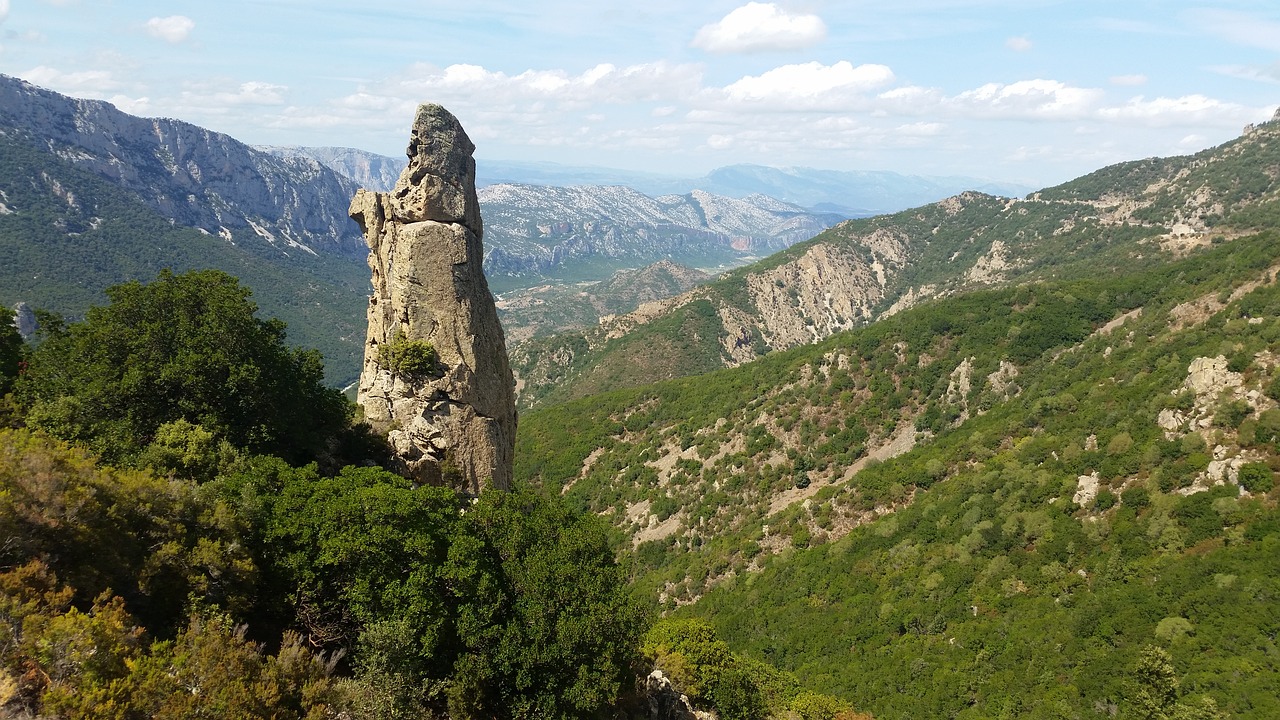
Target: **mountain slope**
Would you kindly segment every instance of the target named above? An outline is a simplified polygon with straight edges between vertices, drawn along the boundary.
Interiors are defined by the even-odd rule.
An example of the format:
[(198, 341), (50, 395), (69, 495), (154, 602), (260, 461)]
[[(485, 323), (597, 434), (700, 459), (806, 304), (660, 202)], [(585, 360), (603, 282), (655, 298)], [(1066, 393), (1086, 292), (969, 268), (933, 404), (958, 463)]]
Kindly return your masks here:
[(665, 258), (686, 265), (740, 264), (746, 259), (763, 256), (815, 235), (839, 218), (815, 215), (763, 195), (737, 200), (696, 191), (688, 195), (651, 197), (622, 186), (580, 186), (564, 188), (521, 185), (492, 185), (479, 190), (486, 230), (486, 272), (500, 283), (503, 276), (556, 275), (578, 278), (608, 274), (619, 267), (639, 267)]
[(303, 158), (283, 159), (255, 150), (231, 137), (176, 120), (139, 118), (121, 112), (106, 102), (70, 98), (7, 76), (0, 76), (0, 129), (24, 135), (48, 151), (136, 194), (155, 211), (181, 225), (243, 244), (265, 242), (284, 254), (301, 252), (334, 254), (361, 261), (367, 253), (361, 236), (345, 212), (357, 186), (314, 160)]
[(1280, 647), (1276, 642), (1280, 525), (1274, 474), (1280, 463), (1280, 240), (1272, 231), (1227, 242), (1192, 258), (1136, 274), (1033, 284), (936, 300), (830, 339), (707, 375), (597, 395), (523, 416), (516, 473), (610, 519), (634, 549), (632, 573), (639, 591), (665, 606), (710, 618), (737, 649), (761, 656), (883, 718), (1089, 717), (1094, 712), (1137, 718), (1134, 686), (1145, 647), (1157, 644), (1171, 653), (1190, 705), (1208, 698), (1235, 717), (1272, 718), (1280, 709), (1270, 688), (1280, 679)]
[(0, 135), (0, 256), (0, 304), (11, 306), (19, 301), (79, 318), (90, 305), (105, 303), (104, 288), (129, 280), (152, 281), (161, 269), (217, 268), (238, 277), (254, 291), (254, 299), (265, 316), (279, 317), (289, 324), (289, 342), (319, 349), (325, 355), (327, 382), (342, 386), (357, 378), (362, 359), (368, 270), (339, 255), (296, 252), (285, 261), (280, 251), (264, 243), (239, 244), (176, 225), (134, 194), (78, 163), (66, 160), (12, 131)]
[(509, 291), (497, 297), (497, 305), (508, 344), (515, 344), (536, 336), (597, 325), (602, 318), (635, 310), (643, 304), (665, 300), (712, 280), (709, 274), (665, 260), (642, 268), (619, 270), (603, 281), (568, 284), (549, 284)]
[(637, 384), (746, 362), (766, 352), (807, 344), (894, 313), (930, 297), (942, 297), (982, 287), (1051, 278), (1087, 277), (1156, 266), (1186, 253), (1280, 221), (1280, 121), (1272, 121), (1227, 144), (1187, 157), (1122, 164), (1017, 201), (972, 192), (894, 215), (848, 221), (758, 263), (731, 271), (721, 280), (672, 299), (665, 309), (650, 308), (588, 332), (537, 340), (513, 349), (513, 365), (523, 381), (522, 406), (554, 402), (628, 384)]

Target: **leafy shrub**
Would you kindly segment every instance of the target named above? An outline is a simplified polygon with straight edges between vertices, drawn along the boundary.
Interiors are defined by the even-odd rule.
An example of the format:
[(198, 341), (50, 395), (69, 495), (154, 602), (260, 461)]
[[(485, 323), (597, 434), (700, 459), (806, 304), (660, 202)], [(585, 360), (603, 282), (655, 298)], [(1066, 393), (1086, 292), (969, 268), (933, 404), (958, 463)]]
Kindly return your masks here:
[(392, 374), (403, 377), (416, 377), (429, 374), (435, 370), (438, 360), (438, 355), (432, 344), (424, 340), (409, 340), (402, 330), (397, 330), (392, 340), (378, 347), (378, 359), (379, 365), (389, 370)]
[(1274, 486), (1274, 474), (1267, 464), (1254, 462), (1241, 465), (1238, 474), (1238, 482), (1240, 486), (1252, 493), (1268, 493)]
[(1123, 504), (1136, 510), (1146, 507), (1150, 504), (1150, 493), (1145, 487), (1132, 487), (1125, 490), (1121, 493), (1121, 500)]
[(131, 462), (154, 439), (160, 426), (180, 419), (199, 425), (235, 446), (306, 463), (325, 452), (327, 443), (347, 426), (351, 410), (342, 394), (323, 385), (323, 366), (318, 352), (292, 349), (285, 345), (285, 325), (277, 320), (260, 320), (249, 290), (225, 273), (208, 270), (175, 275), (165, 270), (150, 284), (130, 282), (107, 289), (110, 305), (89, 309), (85, 320), (42, 342), (31, 356), (28, 369), (18, 382), (18, 396), (30, 410), (27, 423), (66, 440), (84, 443), (109, 462)]
[(1116, 495), (1109, 490), (1103, 489), (1098, 492), (1095, 501), (1096, 508), (1100, 511), (1104, 511), (1114, 506), (1117, 501)]

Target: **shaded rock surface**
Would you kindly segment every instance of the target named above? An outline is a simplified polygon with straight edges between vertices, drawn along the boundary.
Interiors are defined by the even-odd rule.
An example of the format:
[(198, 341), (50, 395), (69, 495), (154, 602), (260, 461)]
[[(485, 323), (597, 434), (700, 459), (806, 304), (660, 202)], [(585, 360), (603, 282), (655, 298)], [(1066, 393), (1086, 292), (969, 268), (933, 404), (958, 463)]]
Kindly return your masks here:
[[(439, 105), (421, 105), (411, 131), (407, 165), (391, 193), (357, 191), (349, 213), (360, 224), (368, 244), (373, 287), (368, 310), (368, 333), (357, 399), (374, 428), (385, 430), (406, 474), (416, 480), (475, 493), (488, 486), (504, 489), (510, 486), (516, 424), (512, 376), (494, 302), (483, 272), (482, 224), (475, 188), (474, 146), (455, 117)], [(430, 342), (437, 355), (429, 370), (411, 374), (394, 372), (387, 366), (384, 348), (394, 343)]]

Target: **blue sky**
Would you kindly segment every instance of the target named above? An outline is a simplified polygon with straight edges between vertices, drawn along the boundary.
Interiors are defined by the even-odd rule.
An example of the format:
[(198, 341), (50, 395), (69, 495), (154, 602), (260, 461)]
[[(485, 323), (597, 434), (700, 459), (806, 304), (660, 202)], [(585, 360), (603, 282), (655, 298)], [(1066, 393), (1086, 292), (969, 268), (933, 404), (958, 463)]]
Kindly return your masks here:
[(734, 163), (975, 176), (1044, 186), (1123, 160), (1191, 152), (1231, 139), (1248, 123), (1269, 119), (1280, 103), (1280, 3), (1273, 0), (1107, 0), (954, 0), (718, 2), (691, 3), (673, 0), (496, 2), (278, 0), (199, 2), (55, 0), (0, 0), (0, 71), (73, 96), (106, 99), (131, 114), (180, 118), (256, 144), (339, 145), (399, 156), (417, 103), (439, 102), (457, 114), (478, 146), (477, 158), (586, 164), (687, 175)]

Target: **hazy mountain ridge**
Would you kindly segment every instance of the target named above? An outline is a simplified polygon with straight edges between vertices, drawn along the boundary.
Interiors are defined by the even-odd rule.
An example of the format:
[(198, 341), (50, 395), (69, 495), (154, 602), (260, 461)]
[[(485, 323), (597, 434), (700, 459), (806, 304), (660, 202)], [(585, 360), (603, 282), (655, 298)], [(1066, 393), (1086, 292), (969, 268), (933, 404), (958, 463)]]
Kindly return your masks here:
[(486, 241), (486, 271), (492, 276), (514, 276), (553, 272), (571, 262), (586, 259), (639, 266), (667, 258), (685, 265), (739, 264), (746, 258), (762, 256), (809, 238), (839, 219), (835, 216), (816, 216), (798, 207), (760, 196), (742, 200), (714, 196), (699, 190), (684, 196), (671, 195), (653, 198), (623, 186), (591, 186), (557, 187), (499, 184), (479, 189), (485, 221)]
[[(1280, 122), (1265, 123), (1234, 141), (1185, 158), (1155, 159), (1114, 166), (1020, 200), (968, 193), (908, 211), (846, 222), (757, 263), (730, 272), (723, 279), (666, 302), (666, 306), (616, 319), (588, 332), (536, 340), (512, 350), (513, 365), (523, 381), (522, 405), (577, 397), (626, 384), (638, 384), (746, 362), (764, 353), (810, 343), (894, 313), (928, 298), (945, 296), (980, 287), (1044, 278), (1083, 276), (1155, 266), (1200, 247), (1273, 223), (1280, 215)], [(656, 360), (646, 347), (662, 347), (680, 357)], [(674, 345), (655, 336), (679, 332), (687, 339)]]
[(366, 255), (366, 247), (345, 213), (356, 184), (309, 157), (279, 158), (254, 149), (230, 137), (177, 120), (140, 118), (121, 112), (107, 102), (69, 98), (8, 76), (0, 76), (0, 127), (26, 135), (49, 151), (135, 193), (156, 211), (180, 224), (239, 243), (266, 242), (286, 254), (295, 251), (335, 254), (358, 260)]
[[(890, 171), (849, 171), (794, 167), (779, 168), (748, 164), (719, 167), (700, 177), (684, 177), (603, 167), (581, 167), (548, 162), (516, 162), (479, 159), (477, 163), (477, 186), (501, 184), (568, 186), (587, 185), (623, 185), (650, 196), (685, 195), (697, 190), (739, 199), (754, 195), (766, 195), (819, 212), (831, 212), (851, 217), (893, 212), (967, 191), (976, 191), (1007, 196), (1023, 196), (1035, 188), (1020, 184), (973, 177), (907, 175)], [(350, 148), (318, 147), (262, 147), (265, 151), (284, 156), (307, 156), (321, 162), (372, 190), (388, 191), (406, 162), (402, 159)]]

